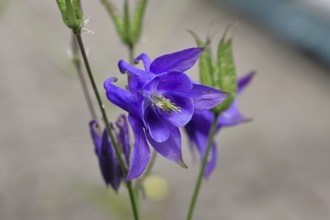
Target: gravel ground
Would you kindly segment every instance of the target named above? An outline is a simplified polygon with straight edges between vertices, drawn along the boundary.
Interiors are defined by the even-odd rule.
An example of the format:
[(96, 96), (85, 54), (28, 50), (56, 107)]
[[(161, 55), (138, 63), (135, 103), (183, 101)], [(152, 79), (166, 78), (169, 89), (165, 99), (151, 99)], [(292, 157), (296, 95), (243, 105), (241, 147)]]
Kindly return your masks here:
[[(251, 70), (257, 70), (257, 76), (238, 101), (245, 114), (254, 118), (253, 122), (233, 128), (224, 129), (217, 137), (219, 145), (219, 159), (216, 172), (204, 183), (195, 214), (195, 219), (220, 220), (326, 220), (330, 219), (330, 138), (329, 134), (330, 124), (329, 116), (330, 104), (330, 77), (329, 72), (292, 48), (287, 44), (275, 38), (240, 15), (211, 1), (193, 0), (169, 1), (153, 0), (148, 7), (143, 38), (136, 52), (147, 52), (152, 57), (193, 46), (194, 42), (186, 30), (191, 29), (203, 36), (209, 33), (216, 42), (228, 24), (238, 22), (235, 28), (235, 56), (239, 73), (243, 74)], [(5, 9), (0, 11), (1, 42), (0, 57), (1, 74), (0, 87), (0, 220), (107, 219), (130, 219), (130, 213), (120, 210), (128, 206), (126, 192), (123, 186), (118, 197), (104, 188), (88, 131), (89, 116), (75, 72), (65, 53), (69, 46), (70, 33), (62, 23), (55, 1), (11, 0)], [(96, 33), (83, 35), (100, 88), (103, 80), (114, 75), (122, 78), (116, 66), (118, 60), (127, 57), (127, 53), (115, 35), (113, 27), (99, 1), (86, 1), (85, 15), (91, 19), (87, 27)], [(184, 170), (160, 157), (154, 171), (168, 180), (170, 191), (169, 196), (160, 201), (147, 200), (142, 203), (144, 219), (183, 219), (185, 214), (198, 167), (185, 147), (185, 159), (189, 165), (189, 170)], [(110, 111), (112, 120), (118, 115), (118, 109)], [(189, 71), (197, 80), (197, 68)], [(115, 208), (105, 211), (111, 202)]]

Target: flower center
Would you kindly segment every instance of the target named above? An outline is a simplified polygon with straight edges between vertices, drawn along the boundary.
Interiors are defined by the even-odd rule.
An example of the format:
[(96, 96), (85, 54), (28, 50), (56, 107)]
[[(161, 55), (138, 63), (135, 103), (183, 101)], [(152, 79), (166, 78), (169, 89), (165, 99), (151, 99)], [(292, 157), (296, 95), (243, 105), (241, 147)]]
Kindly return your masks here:
[(176, 106), (175, 104), (171, 102), (171, 100), (166, 98), (162, 96), (153, 96), (151, 97), (152, 101), (152, 106), (156, 106), (162, 110), (163, 111), (169, 114), (172, 112), (180, 112), (181, 110), (181, 108)]

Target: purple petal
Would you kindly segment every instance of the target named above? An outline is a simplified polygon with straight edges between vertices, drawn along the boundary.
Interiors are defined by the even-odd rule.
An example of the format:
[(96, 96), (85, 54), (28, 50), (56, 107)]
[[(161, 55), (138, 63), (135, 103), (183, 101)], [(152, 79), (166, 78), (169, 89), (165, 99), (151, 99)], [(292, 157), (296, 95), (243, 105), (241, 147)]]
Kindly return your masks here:
[(107, 98), (114, 104), (123, 109), (131, 114), (138, 116), (141, 115), (141, 105), (138, 97), (132, 93), (127, 90), (123, 89), (120, 88), (114, 85), (113, 86), (113, 82), (117, 80), (113, 77), (108, 79), (104, 82), (104, 87), (106, 91)]
[(140, 88), (154, 77), (156, 75), (148, 71), (142, 70), (135, 67), (129, 64), (122, 60), (120, 60), (118, 64), (118, 66), (121, 72), (124, 73), (128, 73), (128, 79), (129, 83), (128, 84), (129, 90), (137, 90)]
[(178, 164), (182, 167), (187, 168), (186, 164), (184, 162), (182, 157), (181, 142), (181, 137), (180, 132), (178, 128), (169, 126), (170, 131), (170, 135), (168, 139), (165, 141), (160, 143), (153, 140), (149, 134), (147, 132), (147, 137), (150, 143), (158, 153), (159, 153), (166, 158)]
[(146, 108), (145, 113), (145, 120), (147, 127), (149, 133), (152, 138), (157, 142), (162, 142), (168, 139), (170, 134), (170, 132), (166, 123), (162, 120), (161, 115), (158, 111), (157, 107), (152, 107), (150, 106)]
[(118, 133), (119, 139), (118, 141), (122, 147), (124, 155), (125, 155), (126, 163), (129, 164), (130, 154), (130, 147), (129, 132), (128, 128), (127, 119), (125, 115), (123, 114), (121, 114), (118, 118), (116, 122), (116, 124), (119, 129), (119, 135)]
[(250, 82), (254, 76), (255, 74), (254, 70), (253, 72), (252, 72), (241, 77), (239, 77), (238, 82), (238, 87), (237, 94), (240, 94), (244, 89)]
[[(202, 161), (204, 157), (206, 152), (210, 129), (212, 121), (214, 117), (212, 113), (208, 111), (204, 111), (196, 113), (195, 113), (192, 119), (185, 127), (185, 129), (188, 135), (190, 141), (197, 147), (200, 158), (201, 162)], [(206, 167), (204, 174), (205, 178), (209, 176), (214, 169), (216, 164), (217, 152), (216, 146), (214, 142), (213, 142), (211, 147), (211, 151), (209, 156), (209, 160)], [(217, 131), (219, 130), (218, 128)]]
[(117, 191), (120, 185), (122, 177), (122, 172), (117, 158), (110, 142), (108, 134), (106, 130), (104, 130), (102, 137), (102, 142), (101, 151), (97, 154), (99, 159), (99, 163), (102, 175), (107, 185), (111, 185), (114, 190)]
[(204, 50), (201, 48), (191, 48), (189, 49), (188, 49), (177, 52), (170, 54), (165, 55), (157, 58), (151, 63), (150, 70), (152, 72), (158, 74), (166, 72), (170, 72), (175, 71), (184, 72), (192, 67), (198, 59), (201, 54)]
[(149, 71), (151, 63), (151, 61), (149, 57), (144, 53), (141, 54), (137, 57), (135, 58), (134, 63), (137, 64), (138, 64), (141, 59), (144, 65), (145, 70), (148, 71)]
[(208, 111), (202, 111), (204, 112), (199, 112), (194, 114), (191, 121), (185, 126), (187, 132), (190, 139), (196, 146), (202, 158), (205, 153), (207, 145), (209, 133), (210, 131), (211, 125), (213, 118), (214, 117), (212, 113)]
[(192, 99), (188, 97), (176, 96), (173, 96), (169, 97), (165, 97), (169, 99), (170, 99), (173, 104), (178, 107), (180, 107), (180, 111), (168, 113), (161, 111), (161, 115), (173, 125), (173, 126), (178, 127), (182, 127), (186, 125), (191, 119), (194, 112), (194, 104)]
[(192, 97), (194, 101), (195, 110), (197, 111), (208, 110), (216, 106), (222, 102), (226, 99), (228, 95), (226, 92), (219, 90), (206, 86), (198, 84), (193, 84), (193, 89), (186, 95), (190, 95), (191, 99)]
[(184, 91), (192, 89), (193, 85), (191, 81), (187, 75), (181, 72), (171, 72), (167, 73), (161, 74), (154, 78), (153, 81), (156, 81), (158, 84), (157, 89), (158, 91), (169, 92), (177, 92)]
[(118, 62), (118, 66), (121, 73), (127, 73), (133, 75), (138, 75), (136, 76), (142, 75), (147, 71), (142, 70), (131, 65), (127, 63), (123, 60), (121, 60)]
[(127, 177), (126, 180), (131, 180), (138, 177), (142, 174), (146, 167), (149, 161), (150, 157), (150, 150), (146, 140), (144, 131), (141, 122), (137, 119), (133, 118), (130, 114), (128, 117), (129, 122), (131, 125), (134, 136), (135, 141), (134, 150), (131, 163), (129, 172)]
[(239, 124), (243, 122), (246, 122), (250, 120), (247, 118), (242, 114), (240, 112), (237, 107), (237, 101), (235, 100), (232, 104), (226, 111), (222, 112), (220, 116), (219, 115), (218, 124), (220, 126), (231, 126)]

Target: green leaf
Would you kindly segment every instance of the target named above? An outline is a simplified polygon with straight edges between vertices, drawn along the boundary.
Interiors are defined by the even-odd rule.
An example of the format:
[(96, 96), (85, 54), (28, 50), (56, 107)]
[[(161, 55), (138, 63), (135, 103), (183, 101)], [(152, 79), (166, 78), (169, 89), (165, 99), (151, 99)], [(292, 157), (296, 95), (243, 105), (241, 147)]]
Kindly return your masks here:
[(147, 3), (148, 3), (148, 0), (139, 0), (137, 3), (135, 10), (131, 28), (132, 42), (132, 43), (136, 43), (139, 41), (141, 33), (142, 27), (143, 18)]
[(199, 66), (200, 82), (205, 85), (209, 86), (214, 87), (212, 80), (212, 75), (214, 71), (211, 51), (209, 45), (209, 41), (208, 39), (206, 43), (203, 43), (200, 39), (197, 34), (192, 31), (189, 31), (192, 35), (195, 40), (198, 47), (204, 47), (204, 50), (199, 59)]
[(108, 0), (101, 0), (101, 1), (106, 9), (108, 13), (113, 21), (114, 22), (115, 28), (121, 40), (123, 40), (125, 37), (124, 29), (124, 25), (122, 17), (119, 15), (118, 11), (114, 5), (113, 4), (113, 3)]
[(219, 113), (227, 109), (231, 105), (235, 98), (237, 90), (237, 82), (236, 69), (233, 56), (232, 45), (232, 38), (226, 39), (226, 35), (227, 31), (226, 31), (223, 36), (218, 45), (217, 58), (217, 70), (219, 71), (214, 72), (213, 77), (213, 82), (215, 83), (215, 87), (220, 89), (229, 93), (228, 98), (223, 102), (212, 110), (214, 112)]
[(131, 24), (130, 18), (129, 5), (128, 0), (125, 0), (124, 5), (124, 36), (123, 41), (128, 45), (132, 45), (131, 36), (131, 31), (130, 22)]
[(233, 56), (232, 47), (232, 38), (226, 40), (226, 33), (225, 33), (222, 38), (218, 46), (218, 50), (217, 55), (219, 72), (218, 73), (214, 75), (214, 79), (217, 84), (219, 84), (221, 89), (226, 91), (227, 92), (232, 93), (236, 93), (237, 88), (237, 84), (236, 69)]

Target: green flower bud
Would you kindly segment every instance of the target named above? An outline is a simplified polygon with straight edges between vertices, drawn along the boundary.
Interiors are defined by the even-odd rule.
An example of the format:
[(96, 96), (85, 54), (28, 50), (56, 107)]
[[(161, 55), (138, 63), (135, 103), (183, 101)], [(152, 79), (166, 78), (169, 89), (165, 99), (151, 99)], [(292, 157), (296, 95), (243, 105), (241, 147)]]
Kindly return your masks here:
[(75, 34), (79, 34), (83, 25), (83, 14), (81, 10), (80, 4), (80, 0), (56, 0), (62, 16), (64, 23), (71, 29), (72, 29)]

